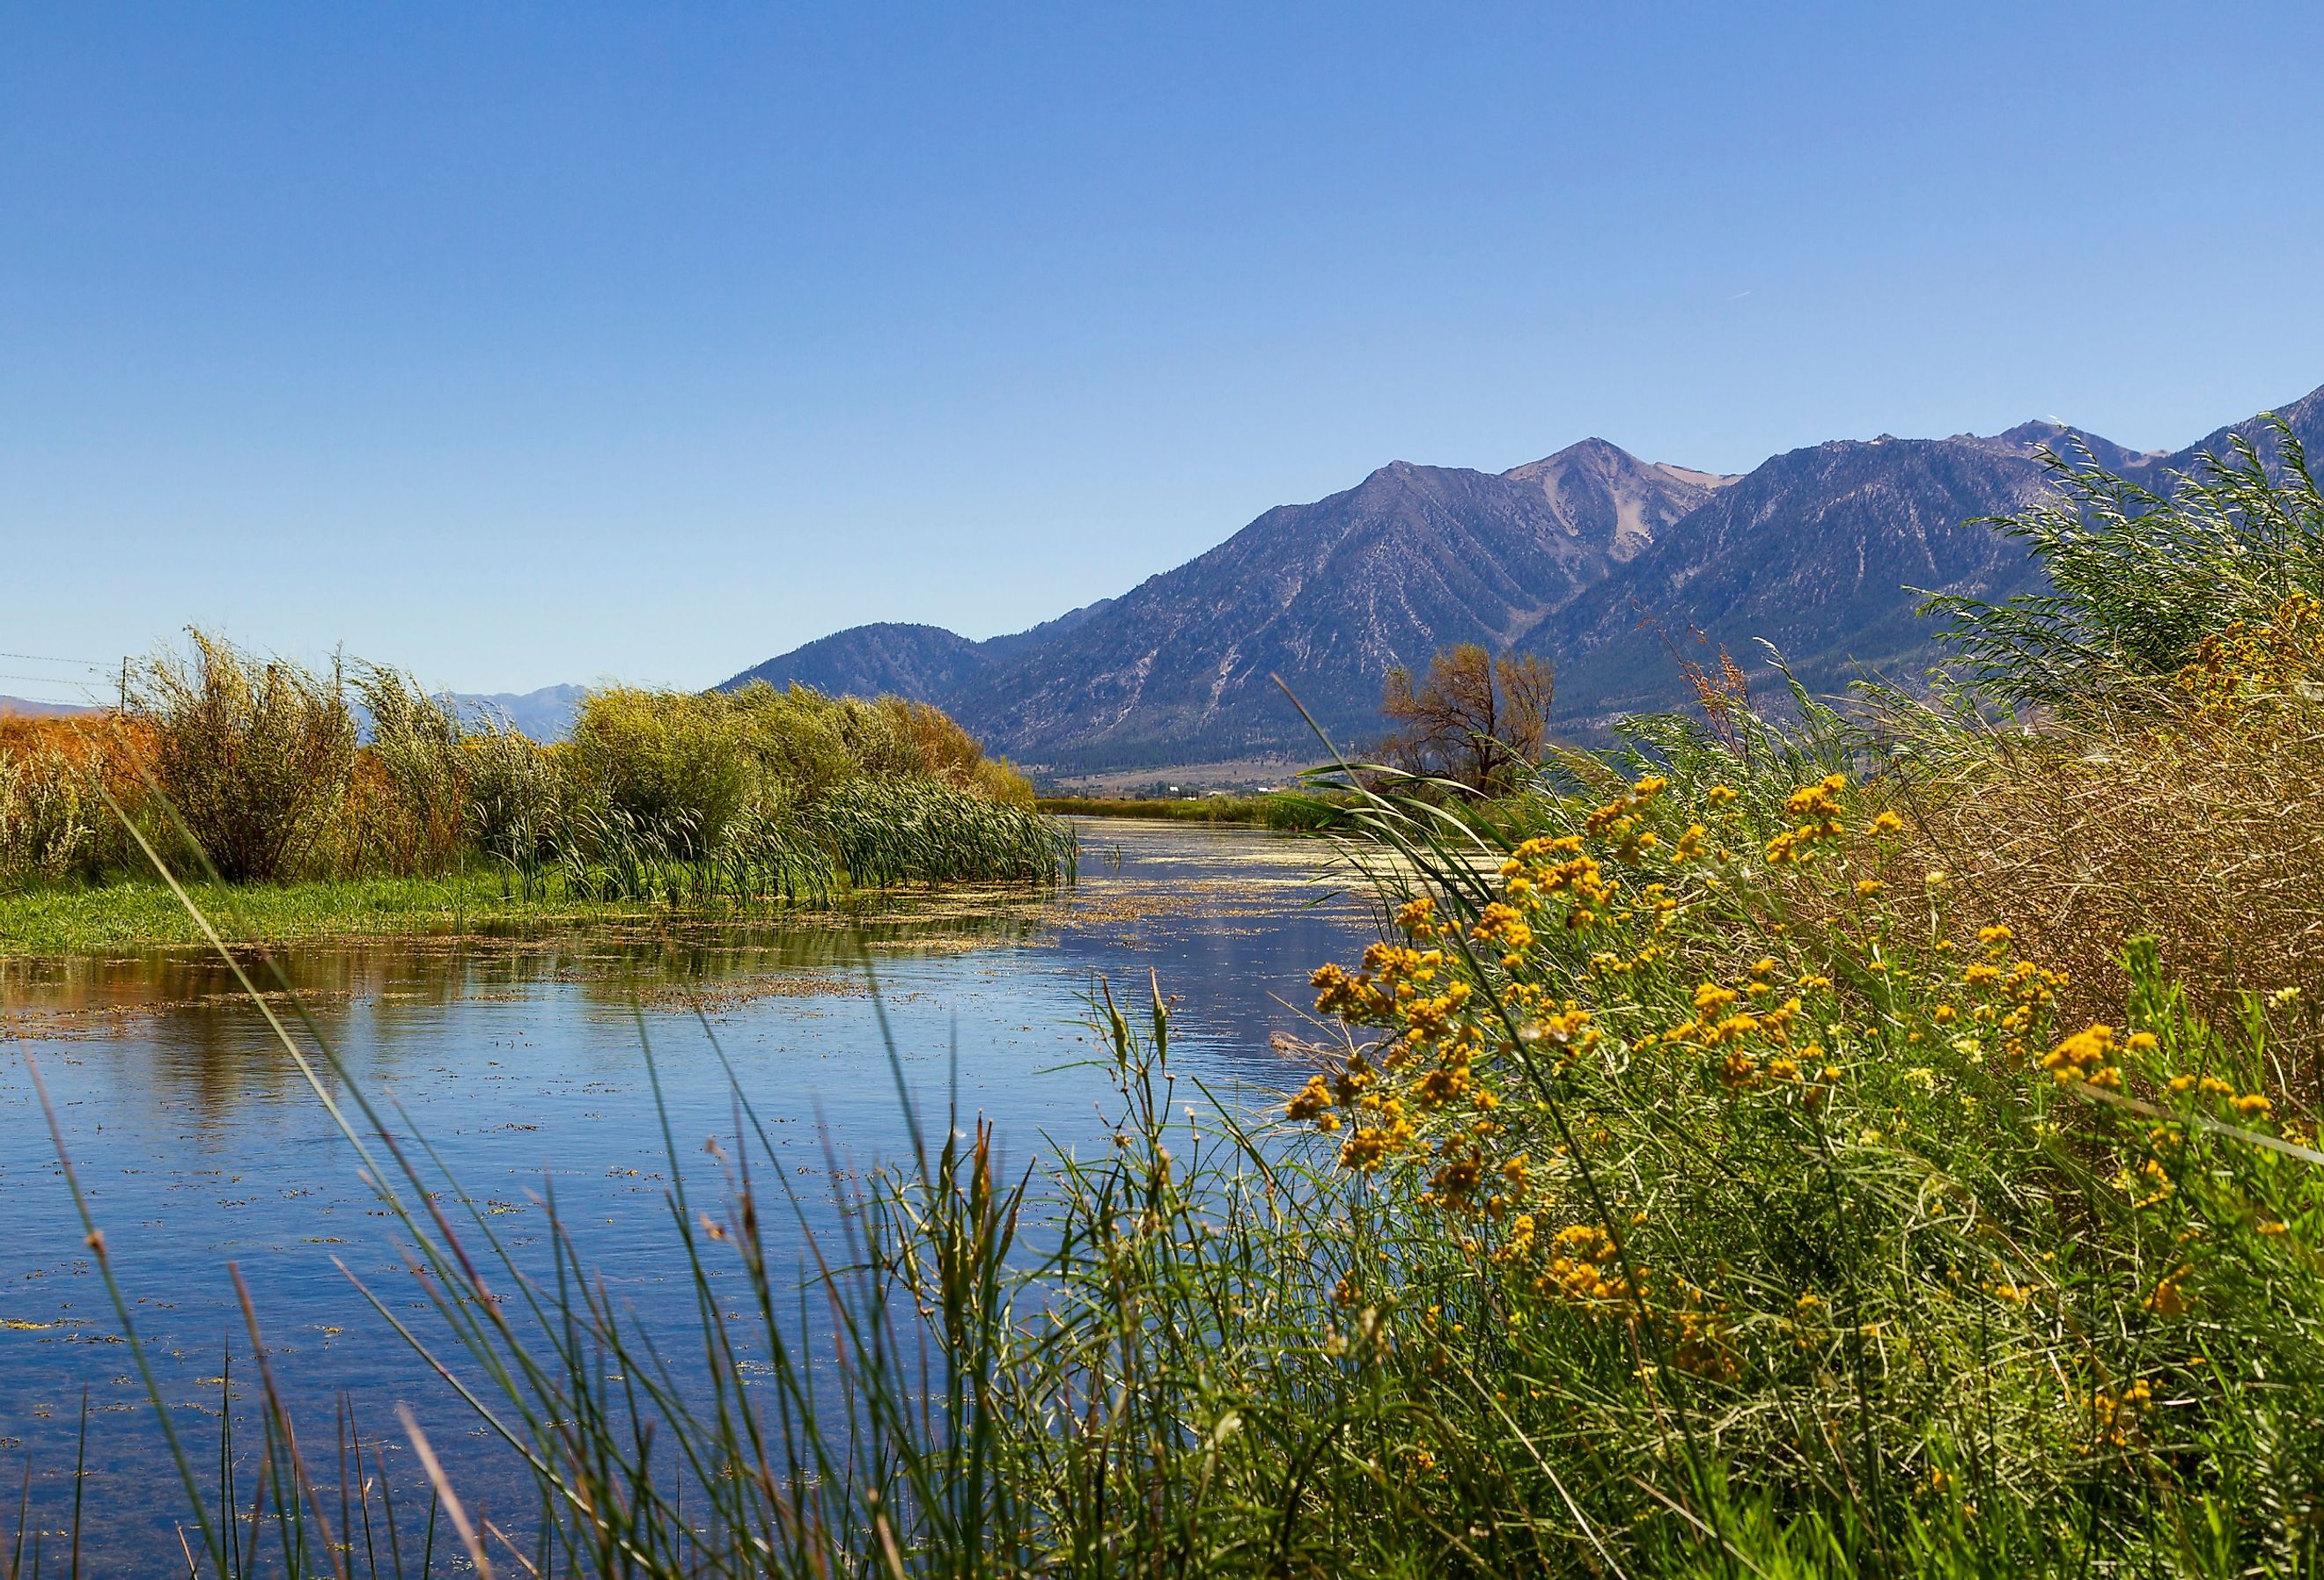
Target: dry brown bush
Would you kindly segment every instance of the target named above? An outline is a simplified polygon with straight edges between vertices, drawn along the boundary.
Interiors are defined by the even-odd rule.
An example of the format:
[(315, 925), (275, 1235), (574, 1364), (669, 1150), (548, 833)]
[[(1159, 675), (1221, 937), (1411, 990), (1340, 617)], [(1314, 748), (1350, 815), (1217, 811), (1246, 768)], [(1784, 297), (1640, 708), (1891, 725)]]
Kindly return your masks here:
[(1421, 678), (1399, 664), (1386, 674), (1380, 711), (1393, 729), (1376, 749), (1382, 761), (1406, 775), (1454, 781), (1481, 794), (1507, 793), (1519, 788), (1543, 753), (1554, 686), (1549, 667), (1534, 655), (1508, 653), (1494, 656), (1480, 644), (1465, 643), (1438, 651)]
[[(1954, 913), (2009, 925), (2024, 956), (2071, 973), (2068, 1016), (2117, 1021), (2127, 985), (2120, 957), (2128, 938), (2153, 935), (2166, 969), (2185, 982), (2194, 1005), (2214, 1020), (2236, 1020), (2245, 993), (2295, 988), (2310, 1007), (2324, 1002), (2324, 706), (2293, 693), (2230, 708), (2189, 706), (2087, 717), (2031, 734), (1989, 730), (1960, 735), (1929, 775), (1898, 781), (1896, 807), (1907, 820), (1896, 881), (1923, 883), (1923, 868), (1943, 872)], [(2315, 1097), (2324, 1047), (2311, 1010), (2295, 1055), (2280, 1073), (2289, 1089)]]

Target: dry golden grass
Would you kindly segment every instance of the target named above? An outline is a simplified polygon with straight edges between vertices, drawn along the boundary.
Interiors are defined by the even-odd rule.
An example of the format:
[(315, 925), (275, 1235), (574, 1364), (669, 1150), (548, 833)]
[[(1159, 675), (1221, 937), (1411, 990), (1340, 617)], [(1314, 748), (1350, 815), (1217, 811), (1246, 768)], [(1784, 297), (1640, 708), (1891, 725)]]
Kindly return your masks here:
[[(1943, 873), (1957, 910), (2011, 927), (2026, 956), (2070, 973), (2070, 1012), (2089, 1021), (2119, 1017), (2127, 984), (2121, 963), (2126, 939), (2141, 933), (2156, 938), (2164, 966), (2208, 1016), (2230, 1023), (2240, 1018), (2243, 994), (2293, 988), (2310, 1004), (2324, 1003), (2324, 706), (2293, 691), (2227, 707), (2189, 704), (2053, 724), (2037, 735), (1985, 730), (1960, 738), (1929, 777), (1899, 783), (1895, 803), (1908, 823), (1896, 882), (1925, 883), (1924, 869)], [(2306, 1016), (2307, 1035), (2282, 1048), (2292, 1067), (2278, 1070), (2287, 1087), (2312, 1102), (2324, 1072), (2324, 1039)]]
[(46, 752), (78, 769), (95, 762), (107, 768), (107, 787), (125, 795), (138, 783), (138, 769), (151, 762), (153, 744), (151, 729), (113, 713), (67, 716), (36, 716), (0, 714), (0, 756), (31, 757)]

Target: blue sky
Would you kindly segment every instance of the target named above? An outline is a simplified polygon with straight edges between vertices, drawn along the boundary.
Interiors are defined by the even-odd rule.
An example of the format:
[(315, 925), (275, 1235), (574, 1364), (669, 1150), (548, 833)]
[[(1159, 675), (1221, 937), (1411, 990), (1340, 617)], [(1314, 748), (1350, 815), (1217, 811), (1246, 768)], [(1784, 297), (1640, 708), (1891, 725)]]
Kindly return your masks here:
[[(2324, 240), (2324, 6), (1462, 6), (608, 7), (543, 5), (0, 8), (0, 653), (110, 661), (198, 621), (254, 646), (313, 657), (337, 643), (465, 689), (513, 689), (607, 675), (699, 686), (837, 626), (888, 617), (991, 635), (1126, 587), (1219, 541), (1265, 507), (1337, 491), (1392, 457), (1500, 469), (1596, 433), (1652, 458), (1732, 471), (1825, 437), (1987, 430), (2054, 413), (2137, 446), (2172, 445), (2324, 383), (2324, 325), (2312, 302)], [(0, 690), (61, 698), (69, 669), (7, 656)]]

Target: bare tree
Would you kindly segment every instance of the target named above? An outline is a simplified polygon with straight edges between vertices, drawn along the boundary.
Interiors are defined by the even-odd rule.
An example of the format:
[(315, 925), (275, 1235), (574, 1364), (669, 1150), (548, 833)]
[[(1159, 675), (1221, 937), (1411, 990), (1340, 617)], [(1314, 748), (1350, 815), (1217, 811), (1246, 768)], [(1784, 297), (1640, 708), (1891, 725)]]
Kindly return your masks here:
[(1386, 675), (1381, 709), (1392, 727), (1380, 747), (1382, 761), (1406, 773), (1455, 781), (1483, 795), (1510, 790), (1539, 758), (1545, 739), (1553, 692), (1553, 672), (1537, 656), (1505, 653), (1496, 658), (1480, 644), (1465, 643), (1438, 651), (1417, 685), (1410, 670), (1397, 665)]

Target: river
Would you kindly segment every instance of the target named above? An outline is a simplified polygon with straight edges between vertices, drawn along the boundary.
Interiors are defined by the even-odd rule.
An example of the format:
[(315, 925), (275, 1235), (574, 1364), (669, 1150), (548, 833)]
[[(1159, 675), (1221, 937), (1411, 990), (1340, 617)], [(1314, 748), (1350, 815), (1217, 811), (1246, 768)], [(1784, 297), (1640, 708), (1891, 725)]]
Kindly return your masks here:
[[(1096, 992), (1142, 1003), (1153, 979), (1173, 998), (1174, 1067), (1252, 1108), (1305, 1076), (1269, 1039), (1299, 1029), (1307, 972), (1361, 947), (1370, 912), (1327, 872), (1327, 844), (1249, 829), (1085, 819), (1078, 882), (1054, 896), (962, 892), (892, 902), (855, 926), (833, 918), (586, 929), (537, 938), (411, 938), (287, 949), (276, 961), (357, 1086), (396, 1103), (519, 1248), (537, 1235), (550, 1189), (590, 1264), (650, 1317), (660, 1291), (683, 1308), (665, 1203), (670, 1172), (646, 1069), (650, 1047), (680, 1150), (717, 1188), (703, 1141), (733, 1131), (733, 1094), (712, 1037), (807, 1188), (907, 1153), (903, 1108), (879, 1021), (883, 1010), (906, 1082), (924, 1111), (982, 1113), (1014, 1166), (1103, 1139), (1110, 1087), (1087, 1021)], [(226, 1268), (236, 1265), (253, 1290), (272, 1364), (302, 1414), (301, 1437), (329, 1443), (337, 1400), (384, 1435), (401, 1401), (451, 1433), (474, 1425), (352, 1287), (349, 1272), (391, 1293), (405, 1274), (391, 1228), (323, 1105), (220, 962), (174, 951), (75, 961), (0, 963), (0, 1446), (12, 1480), (29, 1464), (38, 1525), (64, 1529), (85, 1394), (89, 1415), (88, 1542), (108, 1572), (179, 1559), (174, 1526), (184, 1511), (116, 1317), (88, 1253), (30, 1075), (35, 1061), (180, 1432), (215, 1461), (222, 1360), (249, 1348)]]

